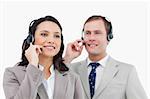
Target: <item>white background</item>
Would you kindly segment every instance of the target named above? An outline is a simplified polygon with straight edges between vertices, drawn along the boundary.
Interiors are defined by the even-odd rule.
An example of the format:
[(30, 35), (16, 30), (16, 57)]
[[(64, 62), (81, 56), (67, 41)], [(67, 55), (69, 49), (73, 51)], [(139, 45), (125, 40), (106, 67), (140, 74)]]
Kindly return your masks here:
[[(128, 2), (123, 2), (115, 1), (111, 2), (109, 1), (105, 2), (95, 1), (78, 1), (74, 2), (64, 1), (63, 2), (59, 1), (54, 2), (42, 1), (26, 1), (21, 2), (17, 1), (9, 2), (11, 1), (2, 1), (0, 4), (0, 93), (1, 99), (5, 99), (3, 89), (2, 83), (3, 79), (3, 74), (6, 67), (11, 67), (16, 64), (20, 60), (21, 54), (21, 48), (23, 40), (27, 37), (29, 24), (33, 20), (47, 15), (51, 15), (58, 19), (61, 24), (63, 28), (63, 32), (65, 45), (70, 42), (81, 37), (81, 33), (82, 27), (85, 21), (89, 16), (94, 15), (102, 15), (107, 17), (112, 22), (113, 28), (114, 39), (110, 43), (107, 50), (108, 54), (109, 54), (116, 59), (127, 63), (135, 65), (141, 82), (148, 96), (150, 92), (150, 63), (148, 59), (150, 59), (150, 40), (149, 36), (150, 31), (148, 26), (150, 26), (149, 22), (150, 22), (149, 18), (150, 16), (148, 2), (134, 2), (136, 1)], [(81, 56), (74, 61), (78, 61), (83, 59), (88, 55), (84, 50)]]

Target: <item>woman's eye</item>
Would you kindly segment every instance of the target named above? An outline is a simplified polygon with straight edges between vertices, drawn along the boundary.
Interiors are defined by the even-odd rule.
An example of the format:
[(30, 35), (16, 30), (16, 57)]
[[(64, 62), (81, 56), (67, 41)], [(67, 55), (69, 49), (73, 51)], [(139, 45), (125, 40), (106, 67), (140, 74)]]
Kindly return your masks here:
[(45, 33), (41, 33), (41, 36), (45, 36), (44, 37), (49, 35)]
[(60, 35), (55, 35), (56, 38), (60, 38)]

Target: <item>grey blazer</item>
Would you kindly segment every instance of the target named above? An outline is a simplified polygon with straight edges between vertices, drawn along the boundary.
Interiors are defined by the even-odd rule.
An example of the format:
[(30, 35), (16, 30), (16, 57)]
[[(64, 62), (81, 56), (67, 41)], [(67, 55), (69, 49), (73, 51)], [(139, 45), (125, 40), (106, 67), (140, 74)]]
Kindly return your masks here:
[[(6, 98), (7, 99), (48, 99), (48, 96), (45, 88), (42, 82), (44, 78), (44, 75), (42, 71), (35, 67), (30, 64), (27, 67), (27, 68), (23, 66), (17, 66), (7, 68), (4, 73), (3, 84), (4, 91)], [(55, 70), (55, 77), (54, 92), (53, 99), (84, 99), (83, 89), (82, 86), (79, 76), (72, 72), (70, 70), (62, 74)]]
[[(134, 66), (124, 63), (120, 62), (115, 60), (110, 57), (109, 56), (108, 62), (107, 60), (106, 66), (104, 69), (103, 75), (101, 80), (100, 84), (95, 92), (93, 99), (147, 99), (147, 97), (144, 91), (144, 90), (141, 85), (139, 80), (135, 69)], [(87, 61), (85, 60), (80, 62), (74, 63), (72, 64), (70, 68), (76, 72), (78, 75), (79, 73), (83, 86), (85, 95), (85, 99), (91, 99), (90, 96), (90, 91), (88, 78)]]

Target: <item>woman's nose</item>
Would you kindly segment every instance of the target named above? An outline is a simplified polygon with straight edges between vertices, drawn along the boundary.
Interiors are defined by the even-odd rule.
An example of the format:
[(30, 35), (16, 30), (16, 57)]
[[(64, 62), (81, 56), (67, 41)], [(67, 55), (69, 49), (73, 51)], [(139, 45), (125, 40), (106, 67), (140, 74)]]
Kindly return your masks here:
[(54, 38), (50, 36), (50, 37), (47, 38), (47, 42), (50, 43), (54, 44), (52, 43), (54, 43)]

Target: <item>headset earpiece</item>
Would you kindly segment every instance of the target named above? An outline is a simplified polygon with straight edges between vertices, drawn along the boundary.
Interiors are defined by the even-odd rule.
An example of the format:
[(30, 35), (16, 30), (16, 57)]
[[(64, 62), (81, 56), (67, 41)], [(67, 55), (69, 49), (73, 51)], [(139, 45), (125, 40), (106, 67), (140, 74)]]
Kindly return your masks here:
[(27, 40), (27, 42), (29, 45), (32, 41), (33, 44), (34, 38), (32, 34), (29, 34), (26, 40)]
[(110, 21), (106, 20), (106, 19), (105, 17), (105, 21), (108, 22), (108, 28), (109, 32), (107, 34), (107, 39), (109, 42), (112, 38), (113, 39), (112, 29), (112, 25)]
[(34, 40), (34, 37), (32, 33), (32, 27), (34, 23), (36, 20), (34, 20), (30, 23), (29, 28), (29, 34), (26, 39), (28, 44), (30, 44), (32, 42), (33, 44)]
[(107, 40), (109, 41), (113, 38), (113, 34), (111, 33), (107, 35)]

